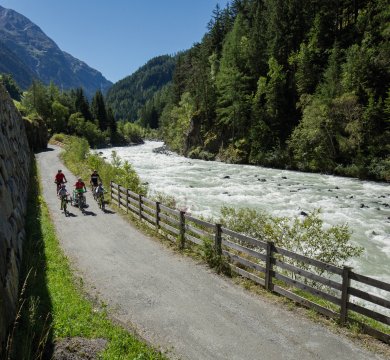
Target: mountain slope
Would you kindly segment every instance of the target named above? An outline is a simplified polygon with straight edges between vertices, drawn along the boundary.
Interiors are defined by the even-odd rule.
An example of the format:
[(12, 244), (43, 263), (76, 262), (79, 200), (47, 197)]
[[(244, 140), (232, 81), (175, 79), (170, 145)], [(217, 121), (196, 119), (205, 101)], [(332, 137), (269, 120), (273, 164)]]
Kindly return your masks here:
[(131, 75), (115, 83), (110, 89), (107, 94), (107, 104), (113, 109), (116, 119), (121, 119), (131, 121), (137, 120), (138, 112), (148, 100), (152, 98), (155, 93), (172, 80), (172, 77), (176, 62), (174, 57), (168, 55), (164, 55), (153, 58)]
[(34, 72), (30, 70), (30, 68), (17, 57), (17, 55), (7, 48), (4, 43), (0, 42), (0, 73), (11, 74), (20, 87), (27, 88), (31, 84), (32, 80), (35, 76)]
[[(47, 84), (52, 81), (61, 88), (66, 89), (79, 87), (83, 87), (87, 95), (92, 96), (98, 88), (104, 92), (113, 84), (102, 76), (102, 74), (96, 70), (91, 68), (85, 63), (62, 51), (53, 40), (48, 37), (41, 29), (27, 18), (20, 14), (10, 9), (6, 9), (0, 6), (0, 40), (11, 53), (8, 52), (8, 56), (2, 57), (0, 61), (3, 67), (6, 62), (16, 64), (15, 57), (18, 58), (20, 63), (24, 63), (34, 76)], [(11, 74), (15, 76), (21, 68), (16, 66), (10, 66)], [(27, 79), (24, 83), (31, 83)], [(23, 88), (22, 83), (18, 82)], [(16, 57), (9, 56), (12, 54)]]

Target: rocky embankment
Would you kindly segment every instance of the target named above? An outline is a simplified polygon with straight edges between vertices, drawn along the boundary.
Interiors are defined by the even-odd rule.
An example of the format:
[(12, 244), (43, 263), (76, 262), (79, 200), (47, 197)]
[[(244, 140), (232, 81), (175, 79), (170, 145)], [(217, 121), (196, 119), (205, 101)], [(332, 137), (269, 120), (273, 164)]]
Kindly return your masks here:
[(35, 151), (48, 148), (47, 147), (49, 135), (48, 134), (48, 130), (43, 120), (39, 118), (32, 119), (28, 118), (23, 118), (29, 144), (31, 149)]
[(15, 318), (19, 287), (19, 275), (21, 267), (23, 245), (25, 238), (25, 219), (28, 190), (29, 173), (31, 158), (31, 154), (24, 124), (22, 118), (5, 89), (0, 84), (0, 354), (4, 348), (7, 331)]

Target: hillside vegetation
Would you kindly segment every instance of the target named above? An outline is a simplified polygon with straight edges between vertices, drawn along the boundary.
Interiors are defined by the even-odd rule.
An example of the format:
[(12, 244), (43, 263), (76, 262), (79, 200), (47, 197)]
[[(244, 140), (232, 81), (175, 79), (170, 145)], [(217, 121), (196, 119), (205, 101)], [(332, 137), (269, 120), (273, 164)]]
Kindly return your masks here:
[(295, 0), (235, 0), (225, 9), (216, 7), (202, 41), (178, 56), (172, 84), (154, 95), (140, 112), (140, 122), (146, 126), (155, 126), (156, 120), (147, 110), (148, 105), (158, 116), (157, 124), (166, 143), (174, 150), (186, 156), (260, 165), (384, 180), (390, 180), (390, 87), (390, 4), (383, 0), (359, 1), (345, 0), (331, 1)]
[[(97, 90), (90, 103), (81, 87), (67, 91), (60, 91), (58, 87), (52, 83), (47, 86), (40, 82), (35, 80), (28, 90), (22, 93), (16, 83), (10, 75), (0, 74), (0, 82), (3, 83), (10, 95), (14, 100), (17, 107), (28, 123), (41, 124), (48, 134), (45, 140), (50, 136), (56, 133), (63, 133), (69, 135), (75, 135), (85, 138), (93, 148), (112, 145), (121, 145), (143, 143), (142, 138), (148, 136), (152, 132), (143, 128), (139, 125), (128, 122), (116, 122), (112, 110), (108, 107), (101, 91)], [(41, 146), (34, 147), (34, 148), (45, 147)]]
[[(138, 118), (140, 109), (144, 106), (147, 101), (159, 90), (172, 80), (172, 76), (175, 65), (175, 58), (168, 55), (164, 55), (151, 59), (134, 73), (118, 82), (111, 87), (107, 94), (107, 103), (113, 110), (116, 119), (135, 122)], [(157, 127), (152, 125), (151, 127)]]

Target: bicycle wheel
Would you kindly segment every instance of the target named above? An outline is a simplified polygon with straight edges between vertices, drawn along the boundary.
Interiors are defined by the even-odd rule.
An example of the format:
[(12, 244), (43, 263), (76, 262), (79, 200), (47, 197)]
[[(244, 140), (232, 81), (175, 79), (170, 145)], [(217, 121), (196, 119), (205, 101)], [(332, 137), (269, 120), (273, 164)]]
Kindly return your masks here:
[(99, 203), (99, 208), (103, 210), (104, 210), (104, 199), (102, 195), (99, 195), (98, 201)]
[(65, 198), (63, 198), (63, 208), (65, 216), (67, 216), (67, 199)]
[(83, 211), (83, 202), (82, 195), (79, 194), (78, 197), (78, 206), (81, 211)]

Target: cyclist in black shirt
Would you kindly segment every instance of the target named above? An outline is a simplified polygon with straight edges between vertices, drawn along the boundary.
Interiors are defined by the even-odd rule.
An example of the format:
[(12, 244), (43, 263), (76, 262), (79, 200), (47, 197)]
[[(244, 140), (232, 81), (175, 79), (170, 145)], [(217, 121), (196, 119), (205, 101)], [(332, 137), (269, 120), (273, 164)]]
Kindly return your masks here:
[(94, 196), (95, 198), (95, 190), (101, 180), (99, 174), (98, 175), (97, 170), (94, 170), (90, 177), (91, 190), (92, 190)]

